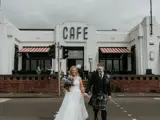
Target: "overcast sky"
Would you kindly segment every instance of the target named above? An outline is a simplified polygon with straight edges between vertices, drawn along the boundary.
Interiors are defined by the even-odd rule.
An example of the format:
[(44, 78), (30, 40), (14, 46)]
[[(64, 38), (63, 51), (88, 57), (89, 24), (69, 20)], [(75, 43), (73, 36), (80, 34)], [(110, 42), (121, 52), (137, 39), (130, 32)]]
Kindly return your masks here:
[[(57, 24), (67, 21), (81, 21), (93, 24), (98, 28), (96, 29), (110, 29), (114, 28), (119, 30), (122, 31), (127, 31), (129, 30), (139, 23), (144, 17), (149, 15), (150, 6), (149, 1), (151, 0), (2, 0), (2, 6), (4, 14), (16, 27), (21, 28), (52, 28)], [(156, 20), (160, 23), (160, 0), (152, 0), (153, 2), (153, 15), (156, 16)]]

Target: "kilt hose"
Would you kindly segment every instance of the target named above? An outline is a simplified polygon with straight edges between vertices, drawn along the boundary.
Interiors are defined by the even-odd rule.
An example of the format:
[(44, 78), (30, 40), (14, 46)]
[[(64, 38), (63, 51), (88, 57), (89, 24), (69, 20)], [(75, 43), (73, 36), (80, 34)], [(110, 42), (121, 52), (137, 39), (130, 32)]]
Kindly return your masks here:
[(94, 109), (105, 110), (106, 110), (108, 100), (108, 96), (107, 95), (103, 93), (100, 93), (96, 95), (92, 95), (88, 103), (88, 105), (93, 107)]

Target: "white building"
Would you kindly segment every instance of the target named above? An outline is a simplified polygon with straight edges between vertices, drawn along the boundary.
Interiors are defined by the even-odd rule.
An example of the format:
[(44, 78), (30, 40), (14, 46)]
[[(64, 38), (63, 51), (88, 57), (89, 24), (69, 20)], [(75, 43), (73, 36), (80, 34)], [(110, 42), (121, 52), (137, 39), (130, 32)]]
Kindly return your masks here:
[[(81, 64), (86, 71), (95, 71), (98, 62), (104, 63), (106, 69), (114, 71), (116, 73), (126, 73), (126, 70), (132, 74), (146, 74), (146, 69), (151, 69), (153, 74), (160, 74), (160, 51), (159, 47), (160, 37), (160, 26), (153, 17), (153, 36), (150, 35), (150, 17), (145, 17), (142, 22), (130, 31), (128, 32), (121, 32), (114, 30), (109, 31), (103, 30), (97, 30), (94, 26), (87, 23), (77, 22), (68, 22), (56, 25), (54, 29), (18, 29), (6, 19), (1, 19), (0, 26), (0, 74), (12, 74), (12, 70), (27, 71), (35, 71), (36, 67), (39, 66), (43, 69), (47, 69), (52, 66), (55, 71), (58, 71), (57, 56), (58, 55), (57, 48), (55, 54), (56, 58), (52, 59), (48, 54), (48, 46), (59, 42), (59, 44), (64, 46), (68, 46), (69, 53), (69, 57), (66, 59), (62, 59), (61, 67), (64, 72), (72, 65)], [(60, 52), (62, 57), (62, 49)], [(18, 54), (19, 51), (22, 54)]]

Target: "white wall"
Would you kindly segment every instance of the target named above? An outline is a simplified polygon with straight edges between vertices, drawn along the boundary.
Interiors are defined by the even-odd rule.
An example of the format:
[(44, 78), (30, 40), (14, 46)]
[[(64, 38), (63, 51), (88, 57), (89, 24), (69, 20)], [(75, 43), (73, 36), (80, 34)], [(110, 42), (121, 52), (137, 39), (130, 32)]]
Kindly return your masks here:
[[(92, 67), (92, 71), (95, 70), (98, 62), (98, 48), (101, 47), (127, 47), (128, 45), (128, 37), (127, 33), (123, 33), (115, 31), (96, 31), (96, 29), (93, 25), (85, 24), (87, 23), (73, 22), (69, 22), (71, 23), (67, 23), (61, 24), (56, 26), (55, 31), (19, 31), (11, 24), (9, 30), (8, 28), (7, 33), (8, 35), (11, 31), (11, 34), (14, 34), (13, 40), (14, 44), (16, 44), (18, 45), (20, 49), (24, 46), (47, 46), (52, 44), (55, 42), (60, 42), (60, 45), (71, 46), (80, 46), (84, 47), (84, 52), (85, 50), (84, 57), (84, 66), (85, 70), (89, 70), (90, 65), (89, 62), (89, 57), (92, 57), (93, 59)], [(71, 27), (88, 27), (88, 40), (83, 40), (83, 38), (81, 36), (79, 40), (72, 41), (68, 39), (69, 40), (64, 41), (62, 37), (62, 29), (64, 26)], [(53, 59), (52, 61), (53, 65), (52, 67), (56, 72), (58, 69), (57, 59)], [(62, 65), (62, 69), (65, 70), (66, 70), (66, 60), (63, 60)], [(19, 57), (19, 71), (22, 67), (21, 65), (22, 61), (22, 57)], [(14, 58), (14, 51), (13, 49), (12, 54), (10, 57)], [(14, 61), (13, 59), (12, 63)]]
[[(142, 22), (144, 39), (144, 43), (142, 43), (146, 45), (146, 48), (145, 53), (146, 53), (144, 58), (146, 59), (144, 60), (145, 62), (144, 68), (147, 69), (152, 69), (152, 73), (155, 74), (160, 74), (159, 67), (160, 62), (159, 59), (160, 61), (159, 48), (159, 38), (158, 40), (157, 36), (160, 36), (160, 28), (155, 19), (155, 17), (153, 17), (153, 35), (150, 35), (150, 17), (145, 17), (143, 21)], [(155, 55), (153, 60), (150, 59), (150, 53), (151, 51), (154, 52)], [(152, 42), (155, 45), (151, 45)]]
[[(0, 44), (1, 42), (0, 47), (0, 56), (1, 54), (0, 63), (0, 74), (6, 73), (8, 70), (4, 67), (6, 67), (6, 63), (8, 63), (8, 59), (5, 54), (8, 50), (6, 52), (5, 49), (6, 51), (5, 47), (6, 49), (5, 44), (7, 47), (7, 43), (5, 42), (7, 42), (5, 32), (5, 25), (4, 24), (0, 24)], [(7, 58), (6, 62), (3, 60)]]
[[(21, 34), (19, 30), (8, 20), (7, 20), (5, 17), (4, 22), (6, 29), (5, 34), (6, 32), (6, 36), (5, 36), (9, 43), (8, 42), (8, 46), (9, 47), (5, 46), (11, 50), (8, 51), (10, 51), (8, 55), (9, 55), (8, 58), (10, 61), (8, 64), (10, 66), (8, 72), (8, 74), (11, 74), (11, 72), (14, 68), (14, 60), (15, 48), (15, 44), (18, 45), (19, 49), (23, 48), (22, 47), (21, 43), (20, 42), (21, 38)], [(20, 71), (22, 64), (22, 57), (19, 57), (19, 64), (18, 62), (19, 69)]]
[[(97, 55), (98, 49), (96, 43), (96, 29), (91, 25), (90, 25), (83, 23), (75, 22), (71, 22), (73, 23), (67, 23), (61, 24), (56, 26), (55, 32), (56, 36), (56, 42), (58, 42), (61, 44), (59, 45), (70, 46), (75, 46), (84, 47), (84, 68), (85, 70), (89, 70), (89, 57), (92, 57), (93, 59), (93, 63), (91, 64), (96, 65), (97, 65), (98, 60), (97, 62), (98, 57)], [(87, 36), (88, 40), (84, 40), (82, 36), (79, 37), (79, 39), (69, 40), (71, 39), (64, 40), (63, 37), (63, 28), (65, 27), (69, 28), (73, 27), (75, 28), (79, 27), (84, 28), (84, 27), (88, 27), (87, 33), (88, 32)], [(65, 73), (66, 71), (66, 60), (63, 60), (62, 63), (62, 69), (63, 69)], [(56, 68), (56, 72), (58, 70), (57, 59), (55, 61)], [(95, 66), (92, 66), (93, 71), (95, 68)], [(57, 56), (57, 53), (56, 54)]]
[(120, 32), (114, 31), (98, 31), (96, 32), (97, 40), (96, 40), (99, 47), (128, 47), (128, 42), (129, 44), (128, 39), (128, 35), (129, 34)]
[[(133, 45), (135, 44), (136, 46), (136, 70), (137, 74), (146, 74), (146, 69), (152, 69), (152, 73), (155, 74), (160, 74), (160, 58), (159, 43), (160, 38), (157, 36), (160, 36), (160, 32), (159, 34), (160, 29), (160, 25), (156, 22), (155, 17), (153, 17), (153, 34), (151, 37), (150, 32), (150, 17), (145, 17), (140, 24), (139, 24), (134, 28), (130, 31), (129, 36), (129, 42), (130, 40), (129, 48)], [(150, 57), (150, 52), (153, 51), (155, 53), (154, 60), (151, 60)], [(155, 45), (150, 45), (150, 43), (152, 43)]]
[(21, 41), (20, 39), (21, 46), (48, 46), (55, 43), (54, 35), (54, 31), (29, 31), (31, 30), (27, 31), (26, 30), (24, 31), (20, 31)]
[(0, 43), (1, 41), (0, 48), (1, 49), (0, 52), (1, 57), (0, 60), (0, 74), (11, 74), (13, 69), (14, 69), (14, 44), (15, 46), (14, 42), (16, 33), (14, 30), (16, 30), (11, 26), (13, 25), (9, 24), (3, 23), (4, 24), (0, 24)]
[[(96, 31), (96, 30), (95, 26), (86, 23), (76, 22), (68, 22), (61, 24), (60, 24), (55, 27), (55, 31), (20, 31), (11, 23), (6, 19), (4, 19), (4, 24), (0, 24), (0, 42), (4, 44), (0, 44), (0, 56), (1, 54), (0, 63), (0, 74), (10, 74), (13, 69), (14, 61), (14, 44), (18, 45), (20, 49), (24, 46), (47, 46), (52, 44), (56, 42), (60, 42), (60, 45), (69, 46), (80, 46), (84, 47), (85, 52), (84, 57), (85, 70), (89, 70), (89, 62), (88, 58), (91, 57), (93, 58), (93, 63), (92, 70), (94, 70), (95, 69), (98, 62), (98, 48), (101, 47), (127, 47), (130, 51), (131, 47), (131, 46), (136, 45), (136, 68), (137, 74), (145, 74), (147, 68), (148, 69), (152, 69), (153, 74), (160, 74), (160, 48), (159, 50), (160, 44), (159, 46), (160, 38), (160, 26), (156, 21), (154, 17), (153, 20), (153, 34), (154, 35), (150, 36), (150, 21), (149, 17), (145, 17), (142, 22), (130, 31), (129, 32), (109, 31)], [(88, 40), (83, 40), (83, 37), (81, 37), (77, 40), (64, 40), (62, 36), (62, 28), (65, 26), (69, 27), (67, 28), (74, 27), (88, 27)], [(53, 67), (57, 72), (58, 68), (57, 63), (57, 59), (53, 60), (52, 59)], [(154, 60), (150, 60), (150, 56), (149, 56), (151, 51), (155, 52), (155, 56)], [(66, 71), (66, 60), (62, 60), (62, 69)], [(128, 57), (129, 63), (128, 62), (129, 70), (131, 69), (131, 61), (130, 57)], [(20, 59), (19, 65), (19, 69), (21, 69), (22, 58), (20, 56), (19, 61)], [(150, 43), (154, 43), (154, 45), (150, 45)], [(57, 57), (57, 52), (56, 55)]]
[(96, 32), (97, 40), (98, 41), (108, 41), (123, 42), (128, 42), (128, 32), (124, 32), (114, 31), (98, 31)]
[(31, 30), (27, 31), (25, 30), (23, 31), (24, 30), (20, 31), (21, 37), (21, 42), (27, 41), (25, 42), (29, 41), (28, 42), (36, 41), (35, 42), (37, 41), (42, 42), (46, 42), (44, 41), (48, 42), (52, 42), (55, 41), (54, 38), (53, 34), (54, 36), (54, 31), (37, 31), (39, 30), (35, 31), (29, 31)]

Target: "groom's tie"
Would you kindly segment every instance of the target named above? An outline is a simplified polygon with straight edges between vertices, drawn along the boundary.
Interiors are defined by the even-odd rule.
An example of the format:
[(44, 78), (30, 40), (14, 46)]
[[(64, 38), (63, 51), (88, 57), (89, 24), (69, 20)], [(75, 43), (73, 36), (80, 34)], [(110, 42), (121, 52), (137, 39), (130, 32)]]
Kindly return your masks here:
[(102, 73), (100, 71), (100, 75), (99, 75), (102, 80)]

